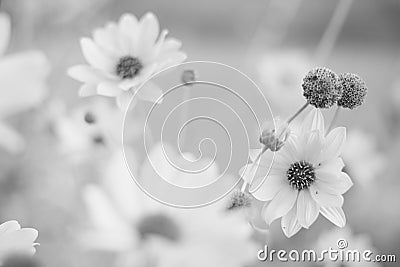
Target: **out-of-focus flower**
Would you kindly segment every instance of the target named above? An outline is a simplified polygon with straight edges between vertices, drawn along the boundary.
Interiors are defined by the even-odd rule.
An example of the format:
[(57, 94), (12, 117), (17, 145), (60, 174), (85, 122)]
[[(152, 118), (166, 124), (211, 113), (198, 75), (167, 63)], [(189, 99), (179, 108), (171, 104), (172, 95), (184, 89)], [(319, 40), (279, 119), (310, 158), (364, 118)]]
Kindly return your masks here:
[[(124, 115), (117, 107), (105, 99), (91, 99), (74, 108), (69, 110), (59, 101), (54, 100), (49, 106), (48, 110), (50, 122), (55, 133), (59, 141), (60, 149), (62, 153), (78, 157), (80, 159), (89, 157), (93, 157), (92, 153), (94, 149), (105, 146), (110, 147), (121, 147)], [(137, 120), (128, 116), (125, 131), (127, 135), (126, 140), (132, 140), (138, 137), (141, 129), (137, 125)]]
[[(227, 213), (223, 201), (205, 208), (190, 210), (183, 210), (165, 206), (153, 200), (143, 193), (134, 183), (125, 165), (122, 154), (118, 151), (105, 166), (102, 184), (104, 189), (98, 186), (91, 186), (85, 190), (84, 197), (96, 229), (88, 235), (84, 235), (83, 240), (88, 248), (97, 249), (105, 249), (117, 252), (120, 257), (116, 266), (158, 266), (163, 267), (196, 266), (221, 266), (227, 264), (231, 266), (241, 266), (245, 263), (254, 260), (254, 253), (257, 249), (254, 242), (250, 240), (251, 229), (242, 217), (235, 213)], [(154, 151), (158, 151), (158, 145)], [(165, 169), (162, 173), (168, 173)], [(173, 169), (169, 164), (168, 168)]]
[[(377, 252), (370, 239), (367, 235), (363, 234), (355, 235), (352, 230), (348, 226), (343, 228), (338, 228), (332, 229), (320, 235), (317, 241), (314, 245), (316, 251), (320, 254), (324, 250), (328, 250), (331, 248), (337, 250), (341, 250), (356, 251), (360, 252), (360, 261), (352, 261), (351, 258), (353, 254), (348, 254), (351, 260), (347, 261), (333, 261), (326, 257), (325, 261), (323, 262), (325, 267), (339, 267), (343, 266), (347, 267), (368, 266), (375, 267), (382, 266), (378, 263), (373, 261), (369, 262), (363, 261), (362, 257), (364, 251), (368, 250), (374, 253)], [(373, 259), (374, 255), (373, 253), (370, 257)]]
[(152, 257), (157, 259), (160, 267), (199, 267), (208, 266), (212, 267), (227, 266), (232, 266), (236, 267), (243, 266), (250, 264), (254, 261), (254, 252), (258, 250), (256, 243), (250, 239), (252, 231), (242, 217), (234, 213), (227, 213), (220, 209), (219, 204), (215, 204), (204, 208), (192, 210), (172, 210), (171, 215), (176, 222), (181, 232), (181, 236), (178, 240), (174, 241), (157, 237), (149, 240), (147, 249)]
[(159, 23), (155, 15), (151, 13), (146, 13), (139, 21), (133, 14), (126, 14), (122, 15), (118, 23), (110, 22), (103, 28), (96, 29), (93, 33), (93, 39), (87, 38), (81, 38), (81, 48), (84, 56), (89, 65), (78, 65), (70, 68), (68, 72), (71, 77), (85, 84), (80, 87), (79, 96), (89, 96), (97, 94), (110, 97), (115, 97), (119, 106), (123, 109), (125, 109), (136, 92), (139, 98), (145, 100), (155, 102), (161, 97), (162, 91), (154, 83), (145, 81), (150, 78), (150, 76), (163, 69), (169, 66), (183, 62), (186, 58), (186, 54), (180, 51), (181, 42), (172, 38), (166, 38), (167, 30), (160, 31), (159, 27)]
[(376, 141), (373, 136), (369, 135), (362, 131), (358, 130), (353, 130), (348, 132), (347, 137), (346, 145), (343, 150), (342, 156), (346, 164), (346, 168), (353, 178), (360, 182), (361, 184), (366, 185), (370, 183), (375, 179), (379, 177), (380, 173), (384, 170), (386, 160), (384, 155), (377, 150), (377, 145)]
[(344, 165), (342, 160), (339, 156), (345, 142), (345, 128), (341, 127), (336, 128), (325, 136), (324, 122), (322, 114), (318, 109), (314, 109), (305, 119), (299, 133), (291, 135), (281, 150), (276, 153), (275, 159), (269, 172), (268, 167), (263, 165), (261, 160), (258, 169), (264, 178), (267, 174), (266, 180), (253, 195), (261, 201), (268, 201), (264, 208), (265, 221), (269, 224), (282, 216), (281, 225), (284, 233), (289, 237), (298, 232), (302, 227), (307, 228), (312, 225), (320, 213), (339, 227), (345, 226), (345, 216), (342, 209), (343, 201), (342, 195), (353, 185), (347, 174), (341, 171)]
[(24, 146), (24, 141), (22, 136), (14, 129), (5, 122), (4, 119), (20, 112), (25, 111), (37, 105), (43, 100), (46, 95), (46, 89), (45, 80), (50, 70), (48, 60), (42, 52), (36, 51), (29, 51), (8, 55), (4, 55), (10, 40), (10, 18), (5, 13), (0, 13), (0, 121), (0, 146), (14, 153), (21, 151)]
[[(152, 148), (148, 156), (149, 161), (144, 164), (141, 175), (144, 179), (155, 175), (161, 177), (168, 182), (175, 185), (188, 188), (199, 187), (209, 184), (216, 180), (219, 176), (219, 172), (218, 165), (214, 163), (210, 164), (213, 160), (210, 158), (204, 158), (198, 159), (193, 153), (185, 153), (179, 154), (168, 144), (157, 143)], [(193, 170), (199, 170), (204, 168), (204, 171), (198, 172), (193, 172)], [(172, 164), (174, 164), (178, 167), (173, 167)]]
[(38, 230), (31, 228), (22, 228), (17, 221), (11, 220), (13, 221), (8, 221), (0, 225), (0, 262), (3, 262), (8, 256), (16, 254), (21, 255), (33, 255), (36, 251), (35, 246), (38, 245), (35, 241), (38, 236)]
[(294, 51), (285, 51), (281, 53), (272, 53), (264, 56), (259, 64), (258, 71), (261, 82), (265, 88), (264, 93), (270, 102), (273, 110), (279, 110), (280, 114), (288, 114), (295, 111), (300, 105), (304, 104), (301, 87), (304, 74), (311, 68), (312, 64), (308, 57), (300, 52)]

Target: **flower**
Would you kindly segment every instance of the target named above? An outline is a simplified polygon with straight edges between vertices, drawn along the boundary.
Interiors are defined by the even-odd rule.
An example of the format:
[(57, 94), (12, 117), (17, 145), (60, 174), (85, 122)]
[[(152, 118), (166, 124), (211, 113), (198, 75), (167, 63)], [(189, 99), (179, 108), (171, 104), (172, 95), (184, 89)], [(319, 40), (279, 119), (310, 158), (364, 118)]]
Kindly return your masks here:
[[(82, 241), (86, 248), (94, 250), (105, 250), (117, 253), (117, 266), (147, 266), (172, 267), (222, 266), (226, 264), (238, 267), (254, 259), (254, 253), (257, 249), (255, 243), (251, 239), (251, 229), (238, 213), (227, 213), (223, 201), (200, 209), (191, 210), (171, 208), (154, 201), (142, 192), (134, 183), (125, 165), (124, 160), (120, 151), (116, 151), (104, 167), (101, 185), (90, 185), (85, 188), (83, 195), (93, 226), (94, 227), (82, 235)], [(153, 153), (158, 153), (159, 148), (157, 145)], [(170, 170), (175, 169), (169, 165)], [(168, 173), (165, 169), (162, 173)]]
[(14, 153), (20, 152), (24, 147), (24, 140), (20, 133), (19, 133), (4, 121), (8, 117), (36, 106), (46, 97), (46, 89), (45, 80), (49, 72), (49, 64), (47, 59), (43, 53), (39, 51), (31, 51), (21, 52), (9, 55), (3, 55), (9, 44), (10, 38), (10, 18), (5, 13), (0, 13), (0, 137), (0, 146), (4, 148), (8, 151)]
[[(61, 101), (55, 100), (50, 102), (46, 112), (50, 122), (52, 129), (58, 140), (59, 149), (62, 154), (69, 155), (75, 160), (92, 159), (94, 155), (99, 155), (99, 152), (105, 147), (109, 148), (122, 145), (122, 133), (124, 114), (112, 103), (106, 99), (89, 99), (79, 105), (69, 109), (66, 108)], [(141, 134), (141, 130), (137, 119), (127, 115), (127, 122), (124, 129), (127, 136), (124, 141), (127, 143), (135, 139)]]
[[(347, 227), (332, 229), (321, 234), (316, 242), (313, 247), (315, 247), (316, 251), (320, 256), (323, 250), (327, 250), (330, 248), (340, 250), (344, 249), (346, 251), (357, 251), (361, 253), (360, 258), (360, 262), (356, 261), (352, 261), (350, 255), (350, 260), (345, 262), (340, 261), (333, 261), (326, 258), (323, 266), (328, 267), (339, 267), (343, 266), (350, 267), (365, 266), (378, 267), (383, 265), (373, 261), (367, 262), (363, 261), (362, 257), (362, 253), (367, 250), (368, 250), (374, 253), (370, 257), (372, 260), (377, 251), (372, 244), (371, 240), (369, 236), (365, 234), (359, 234), (355, 235), (351, 228)], [(337, 244), (341, 242), (341, 244)]]
[(338, 83), (338, 75), (330, 69), (326, 68), (319, 67), (309, 71), (303, 79), (303, 95), (309, 103), (317, 108), (329, 108), (335, 104), (340, 98), (342, 94), (342, 88), (340, 83)]
[(365, 98), (367, 94), (367, 87), (365, 82), (360, 77), (355, 74), (349, 73), (344, 73), (339, 75), (339, 82), (343, 90), (342, 97), (337, 101), (338, 106), (345, 108), (353, 109), (363, 104)]
[(314, 109), (306, 118), (299, 133), (291, 135), (280, 151), (276, 153), (270, 172), (267, 166), (263, 165), (262, 157), (258, 167), (261, 177), (267, 176), (266, 181), (252, 194), (261, 201), (268, 201), (264, 208), (264, 218), (267, 224), (271, 223), (282, 216), (281, 225), (284, 232), (288, 238), (298, 232), (302, 227), (309, 228), (315, 221), (320, 213), (339, 227), (344, 227), (346, 219), (342, 209), (343, 201), (342, 195), (353, 185), (349, 176), (341, 170), (344, 166), (342, 159), (339, 156), (345, 142), (346, 130), (342, 127), (335, 128), (325, 136), (324, 122), (322, 114), (318, 109)]
[(284, 121), (279, 118), (275, 118), (274, 122), (272, 124), (271, 122), (264, 124), (263, 129), (264, 129), (260, 137), (259, 141), (264, 145), (266, 149), (269, 149), (274, 152), (279, 150), (284, 144), (290, 133), (289, 125), (288, 125), (286, 121)]
[(93, 33), (93, 39), (87, 38), (82, 38), (80, 43), (83, 55), (89, 65), (79, 65), (71, 67), (67, 72), (71, 77), (83, 83), (79, 92), (80, 96), (102, 95), (116, 98), (117, 103), (123, 110), (127, 107), (135, 92), (140, 99), (155, 102), (161, 97), (162, 91), (152, 82), (146, 82), (152, 75), (170, 66), (183, 62), (186, 58), (186, 54), (180, 51), (181, 42), (172, 38), (166, 38), (167, 30), (160, 31), (158, 21), (155, 15), (147, 12), (139, 21), (133, 14), (123, 14), (118, 23), (110, 22), (103, 28), (96, 29)]
[(231, 198), (227, 206), (227, 210), (235, 210), (239, 209), (246, 208), (250, 207), (252, 202), (251, 196), (247, 193), (236, 190), (231, 196)]
[(12, 220), (2, 223), (0, 226), (0, 262), (2, 262), (9, 256), (15, 254), (20, 254), (33, 255), (36, 251), (35, 247), (39, 243), (34, 243), (38, 236), (38, 230), (31, 228), (22, 228), (16, 220)]

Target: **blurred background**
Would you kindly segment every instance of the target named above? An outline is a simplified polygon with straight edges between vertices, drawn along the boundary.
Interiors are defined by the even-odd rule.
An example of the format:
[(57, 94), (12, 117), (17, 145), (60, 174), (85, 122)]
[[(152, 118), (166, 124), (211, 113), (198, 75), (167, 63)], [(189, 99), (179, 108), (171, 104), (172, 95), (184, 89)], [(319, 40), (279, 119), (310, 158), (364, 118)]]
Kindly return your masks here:
[[(26, 142), (23, 151), (13, 153), (6, 149), (0, 150), (0, 221), (16, 219), (23, 225), (38, 228), (40, 246), (30, 266), (172, 266), (282, 266), (290, 263), (271, 262), (259, 263), (255, 255), (266, 241), (276, 249), (305, 249), (335, 246), (335, 236), (345, 237), (356, 248), (367, 248), (382, 254), (400, 255), (400, 211), (397, 205), (400, 201), (399, 159), (400, 155), (400, 0), (352, 0), (331, 1), (311, 0), (218, 1), (104, 0), (35, 0), (1, 0), (0, 11), (11, 17), (10, 45), (3, 56), (34, 50), (42, 52), (46, 59), (35, 65), (46, 84), (23, 84), (32, 71), (24, 67), (9, 79), (20, 81), (18, 93), (12, 94), (5, 88), (0, 88), (0, 117), (20, 133)], [(314, 66), (326, 66), (338, 72), (353, 72), (364, 78), (369, 88), (365, 104), (356, 110), (342, 112), (336, 124), (347, 126), (348, 138), (343, 157), (346, 167), (355, 184), (345, 195), (344, 209), (348, 220), (346, 229), (337, 229), (320, 217), (313, 226), (288, 239), (283, 235), (279, 223), (274, 223), (267, 234), (252, 229), (245, 221), (251, 211), (228, 214), (216, 210), (226, 205), (226, 199), (213, 206), (198, 210), (183, 211), (165, 207), (147, 197), (135, 186), (126, 170), (117, 142), (121, 116), (104, 97), (78, 98), (79, 83), (66, 75), (68, 67), (84, 62), (78, 40), (84, 36), (91, 36), (93, 29), (104, 26), (108, 21), (117, 21), (122, 14), (128, 12), (140, 17), (150, 10), (157, 16), (162, 28), (167, 28), (172, 36), (182, 41), (188, 60), (208, 60), (228, 64), (244, 72), (256, 82), (268, 100), (274, 114), (285, 117), (295, 112), (304, 101), (301, 90), (302, 76)], [(33, 87), (46, 88), (41, 100), (25, 109), (13, 109), (19, 102), (37, 91)], [(130, 134), (133, 144), (141, 139), (140, 124), (144, 116), (132, 114)], [(147, 167), (142, 151), (134, 152), (138, 168), (143, 173)], [(83, 119), (90, 111), (97, 123), (91, 125)], [(398, 266), (397, 263), (374, 263), (375, 266)], [(332, 116), (332, 111), (324, 111), (328, 122)], [(256, 132), (252, 141), (252, 145), (258, 143)], [(336, 266), (353, 266), (342, 262)], [(0, 85), (3, 78), (6, 73), (0, 73)], [(160, 153), (156, 145), (152, 153)]]

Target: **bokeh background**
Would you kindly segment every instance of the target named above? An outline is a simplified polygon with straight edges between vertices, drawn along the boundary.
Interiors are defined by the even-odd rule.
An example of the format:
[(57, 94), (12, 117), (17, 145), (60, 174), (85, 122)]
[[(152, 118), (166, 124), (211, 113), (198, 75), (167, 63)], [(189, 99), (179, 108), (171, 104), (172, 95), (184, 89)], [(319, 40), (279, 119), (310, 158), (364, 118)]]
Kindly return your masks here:
[[(48, 59), (50, 71), (46, 79), (47, 97), (37, 106), (6, 118), (25, 138), (26, 146), (23, 152), (15, 154), (0, 150), (0, 221), (16, 219), (23, 225), (38, 228), (40, 246), (32, 264), (39, 266), (175, 266), (284, 266), (290, 263), (257, 263), (256, 253), (266, 241), (275, 248), (302, 249), (335, 246), (335, 236), (344, 237), (355, 247), (372, 249), (379, 253), (400, 255), (399, 165), (400, 149), (400, 1), (355, 0), (331, 1), (326, 0), (248, 1), (224, 0), (182, 1), (40, 0), (33, 1), (13, 0), (1, 0), (0, 11), (10, 15), (12, 24), (11, 42), (7, 54), (33, 49), (42, 51)], [(222, 219), (205, 210), (186, 212), (160, 207), (141, 193), (127, 174), (120, 156), (120, 147), (112, 145), (113, 135), (105, 137), (104, 133), (119, 127), (120, 117), (105, 98), (82, 99), (77, 96), (79, 84), (65, 74), (69, 66), (84, 62), (79, 45), (79, 38), (90, 35), (94, 28), (103, 26), (107, 21), (115, 21), (124, 13), (128, 12), (140, 17), (149, 11), (157, 15), (162, 28), (169, 29), (170, 35), (181, 40), (189, 60), (209, 60), (225, 63), (243, 71), (257, 83), (269, 101), (274, 113), (285, 117), (293, 113), (304, 101), (301, 94), (301, 78), (311, 67), (326, 66), (338, 72), (355, 72), (365, 79), (369, 89), (366, 104), (353, 111), (342, 111), (337, 124), (347, 126), (348, 140), (343, 156), (347, 170), (356, 185), (345, 195), (344, 209), (349, 222), (344, 230), (338, 231), (322, 217), (308, 230), (304, 230), (288, 240), (276, 222), (268, 233), (253, 231), (245, 241), (248, 225), (229, 221), (248, 215), (222, 215)], [(132, 118), (132, 142), (141, 137), (135, 126), (141, 124), (142, 116), (134, 114)], [(94, 113), (99, 122), (95, 125), (88, 125), (82, 119), (88, 111)], [(138, 169), (147, 169), (143, 159), (143, 150), (137, 153)], [(24, 79), (28, 73), (21, 72), (15, 79)], [(325, 111), (327, 121), (332, 117), (332, 111)], [(382, 263), (382, 266), (398, 266), (398, 263)], [(256, 133), (251, 144), (257, 144)], [(221, 221), (232, 227), (221, 227)], [(29, 86), (23, 91), (29, 95)]]

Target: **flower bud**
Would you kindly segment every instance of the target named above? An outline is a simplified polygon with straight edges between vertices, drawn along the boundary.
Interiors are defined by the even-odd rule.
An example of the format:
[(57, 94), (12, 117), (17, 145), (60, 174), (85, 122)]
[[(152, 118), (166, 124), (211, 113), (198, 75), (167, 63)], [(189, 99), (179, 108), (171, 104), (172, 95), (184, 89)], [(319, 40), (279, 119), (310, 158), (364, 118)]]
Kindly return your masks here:
[(264, 129), (260, 137), (259, 141), (264, 145), (266, 149), (269, 149), (274, 152), (279, 150), (284, 144), (288, 137), (290, 133), (290, 130), (288, 126), (287, 122), (283, 121), (278, 118), (274, 119), (275, 125), (271, 122), (270, 122), (263, 126)]
[(339, 100), (337, 104), (342, 107), (345, 108), (353, 109), (363, 104), (365, 98), (367, 93), (367, 88), (366, 84), (363, 79), (356, 75), (352, 73), (344, 73), (339, 75), (339, 82), (343, 89), (342, 97)]
[(184, 70), (181, 77), (181, 81), (184, 83), (190, 83), (195, 81), (196, 79), (196, 73), (195, 71), (190, 69), (191, 70)]
[(227, 210), (234, 210), (242, 208), (246, 208), (251, 206), (251, 199), (250, 195), (244, 192), (241, 192), (239, 189), (232, 194), (231, 199), (227, 207)]
[(341, 86), (338, 82), (338, 75), (334, 72), (327, 68), (320, 67), (309, 71), (303, 79), (303, 95), (309, 103), (317, 108), (329, 108), (335, 104), (340, 98), (342, 94), (342, 90)]

